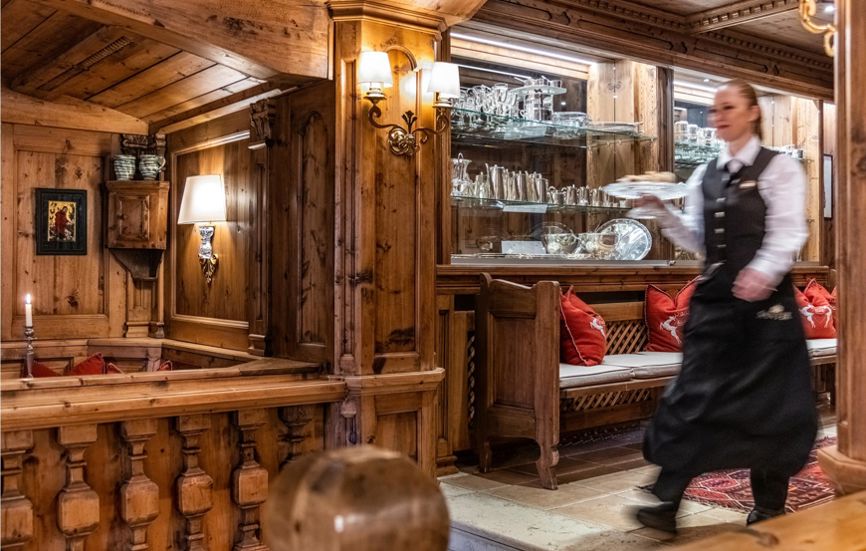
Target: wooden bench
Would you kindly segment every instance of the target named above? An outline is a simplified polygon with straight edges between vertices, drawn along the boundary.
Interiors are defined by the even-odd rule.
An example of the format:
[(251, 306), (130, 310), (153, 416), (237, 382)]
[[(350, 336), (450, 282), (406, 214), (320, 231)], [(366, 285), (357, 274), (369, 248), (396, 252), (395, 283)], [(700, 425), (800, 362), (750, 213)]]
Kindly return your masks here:
[[(601, 366), (587, 367), (560, 364), (560, 291), (558, 282), (543, 281), (529, 287), (502, 280), (495, 280), (483, 273), (476, 317), (476, 327), (479, 361), (475, 438), (481, 472), (487, 472), (491, 465), (491, 441), (496, 438), (528, 438), (536, 441), (541, 451), (536, 464), (542, 486), (554, 490), (557, 485), (553, 467), (558, 464), (559, 434), (648, 418), (654, 411), (660, 394), (679, 369), (674, 353), (642, 353), (647, 337), (643, 314), (643, 302), (592, 304), (593, 308), (604, 318), (607, 326), (608, 354)], [(826, 366), (835, 363), (835, 347), (827, 347), (812, 357), (813, 366)]]

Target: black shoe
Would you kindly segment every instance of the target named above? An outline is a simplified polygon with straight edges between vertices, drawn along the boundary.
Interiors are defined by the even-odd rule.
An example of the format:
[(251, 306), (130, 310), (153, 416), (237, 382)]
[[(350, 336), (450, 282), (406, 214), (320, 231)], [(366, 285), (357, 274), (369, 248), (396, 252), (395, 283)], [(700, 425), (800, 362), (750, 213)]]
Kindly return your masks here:
[(673, 534), (677, 534), (676, 519), (676, 515), (678, 508), (678, 504), (671, 502), (662, 502), (661, 504), (650, 507), (641, 507), (636, 510), (635, 516), (638, 521), (645, 526)]
[(749, 525), (775, 517), (780, 516), (785, 514), (785, 508), (775, 510), (756, 507), (750, 511), (747, 517), (746, 524)]

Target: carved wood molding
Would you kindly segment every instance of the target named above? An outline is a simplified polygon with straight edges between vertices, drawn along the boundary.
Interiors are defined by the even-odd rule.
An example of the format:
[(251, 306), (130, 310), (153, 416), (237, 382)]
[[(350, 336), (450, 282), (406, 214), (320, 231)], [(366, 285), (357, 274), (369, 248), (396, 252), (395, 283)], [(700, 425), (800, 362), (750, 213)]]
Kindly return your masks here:
[(686, 18), (692, 33), (701, 33), (733, 26), (742, 23), (798, 9), (800, 0), (743, 0), (721, 7), (707, 10), (691, 15)]
[(755, 36), (729, 30), (704, 32), (694, 35), (685, 17), (637, 5), (625, 0), (563, 0), (553, 3), (536, 0), (490, 0), (479, 11), (472, 22), (504, 29), (511, 29), (572, 42), (652, 62), (712, 72), (724, 76), (756, 80), (797, 93), (824, 98), (833, 98), (833, 61), (817, 53), (807, 52)]
[(250, 105), (250, 141), (247, 149), (253, 150), (260, 149), (272, 145), (273, 126), (276, 118), (276, 103), (273, 99), (267, 98), (255, 102)]

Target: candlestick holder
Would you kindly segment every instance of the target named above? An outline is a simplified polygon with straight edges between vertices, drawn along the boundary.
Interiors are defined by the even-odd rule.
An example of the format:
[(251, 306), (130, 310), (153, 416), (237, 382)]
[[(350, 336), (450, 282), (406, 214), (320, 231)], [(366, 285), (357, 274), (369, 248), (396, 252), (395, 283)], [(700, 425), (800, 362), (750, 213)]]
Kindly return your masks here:
[(33, 378), (32, 370), (35, 354), (32, 342), (35, 337), (35, 333), (32, 327), (25, 327), (24, 331), (26, 342), (26, 349), (25, 366), (26, 372), (23, 377), (29, 378)]

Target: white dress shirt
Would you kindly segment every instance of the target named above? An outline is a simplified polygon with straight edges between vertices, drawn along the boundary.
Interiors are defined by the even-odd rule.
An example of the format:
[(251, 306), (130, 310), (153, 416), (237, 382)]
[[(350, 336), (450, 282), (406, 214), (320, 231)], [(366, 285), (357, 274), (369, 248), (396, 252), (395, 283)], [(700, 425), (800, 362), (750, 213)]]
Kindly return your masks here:
[[(758, 180), (758, 190), (767, 208), (765, 218), (765, 233), (761, 246), (748, 266), (771, 277), (775, 286), (789, 272), (798, 253), (808, 237), (805, 213), (806, 189), (806, 177), (803, 169), (798, 161), (784, 154), (775, 155)], [(663, 228), (662, 233), (681, 248), (704, 255), (704, 233), (702, 181), (706, 170), (706, 164), (697, 168), (687, 182), (688, 190), (683, 213), (670, 208), (658, 218)], [(720, 170), (726, 166), (733, 173), (745, 166), (752, 166), (761, 148), (761, 141), (754, 135), (745, 146), (733, 156), (726, 146), (718, 157), (717, 166)]]

